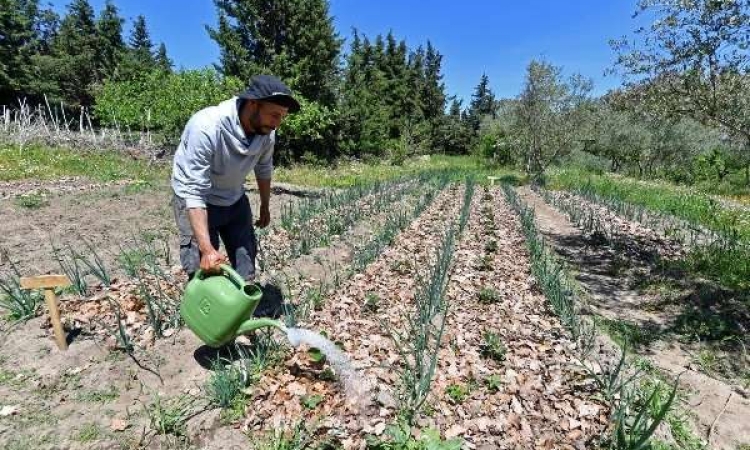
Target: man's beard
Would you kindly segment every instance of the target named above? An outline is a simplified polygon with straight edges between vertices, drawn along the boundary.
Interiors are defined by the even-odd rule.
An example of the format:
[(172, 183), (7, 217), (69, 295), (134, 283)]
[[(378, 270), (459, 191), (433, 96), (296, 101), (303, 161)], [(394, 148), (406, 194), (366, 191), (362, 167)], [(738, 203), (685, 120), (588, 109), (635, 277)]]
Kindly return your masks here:
[(261, 123), (260, 117), (260, 113), (257, 111), (250, 115), (249, 120), (252, 127), (256, 134), (267, 135), (271, 133), (275, 129), (271, 127), (265, 126)]

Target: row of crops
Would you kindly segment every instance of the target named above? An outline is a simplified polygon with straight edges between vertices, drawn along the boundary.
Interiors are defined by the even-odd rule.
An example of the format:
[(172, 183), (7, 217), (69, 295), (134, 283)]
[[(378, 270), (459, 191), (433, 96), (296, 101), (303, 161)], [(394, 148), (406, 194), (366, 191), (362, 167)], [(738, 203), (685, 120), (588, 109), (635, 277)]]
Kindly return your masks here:
[[(597, 326), (582, 317), (574, 286), (535, 228), (533, 212), (520, 201), (512, 187), (483, 187), (465, 174), (446, 172), (355, 187), (308, 198), (286, 206), (277, 225), (260, 234), (259, 266), (263, 275), (278, 284), (286, 299), (285, 323), (320, 331), (349, 355), (371, 397), (355, 409), (337, 383), (337, 371), (316, 348), (293, 352), (281, 337), (263, 332), (250, 344), (237, 345), (228, 359), (217, 358), (197, 393), (143, 397), (143, 417), (151, 434), (164, 442), (187, 444), (195, 438), (188, 430), (192, 415), (203, 409), (218, 409), (226, 426), (241, 424), (245, 433), (274, 448), (299, 448), (301, 444), (406, 449), (459, 448), (464, 445), (579, 446), (587, 442), (618, 449), (645, 448), (673, 402), (675, 391), (670, 383), (636, 376), (623, 347), (614, 358), (601, 357)], [(87, 337), (109, 341), (112, 352), (135, 356), (170, 350), (159, 344), (186, 333), (176, 311), (184, 278), (173, 269), (174, 259), (168, 245), (155, 237), (138, 237), (118, 257), (124, 277), (114, 277), (93, 248), (71, 245), (78, 253), (58, 254), (73, 279), (80, 280), (78, 291), (62, 293), (63, 314), (85, 328)], [(288, 277), (288, 270), (310, 255), (325, 259), (330, 246), (348, 250), (346, 259), (328, 267), (325, 278)], [(18, 289), (18, 273), (8, 273), (2, 280), (4, 308), (12, 312), (19, 301), (25, 309), (15, 317), (28, 319), (41, 313), (38, 299)], [(163, 379), (163, 383), (179, 383), (179, 379)]]

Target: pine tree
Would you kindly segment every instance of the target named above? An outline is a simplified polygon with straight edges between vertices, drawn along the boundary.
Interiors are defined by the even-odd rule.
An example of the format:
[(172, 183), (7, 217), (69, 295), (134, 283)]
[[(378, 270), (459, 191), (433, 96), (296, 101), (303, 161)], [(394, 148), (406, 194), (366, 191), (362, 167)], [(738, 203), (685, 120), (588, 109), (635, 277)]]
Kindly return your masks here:
[(52, 72), (45, 75), (56, 81), (59, 93), (69, 104), (87, 106), (91, 105), (93, 100), (92, 89), (94, 84), (97, 80), (97, 62), (99, 38), (96, 26), (93, 9), (87, 0), (74, 0), (68, 7), (68, 12), (61, 22), (60, 29), (52, 44), (51, 60), (45, 69)]
[(405, 111), (409, 122), (415, 124), (424, 120), (423, 106), (424, 102), (422, 95), (424, 91), (425, 80), (424, 69), (424, 58), (425, 56), (423, 47), (419, 46), (416, 50), (410, 53), (409, 60), (407, 66), (407, 73), (406, 77), (409, 94), (406, 99), (406, 106)]
[(31, 69), (32, 59), (36, 44), (35, 20), (37, 16), (37, 0), (0, 0), (0, 29), (2, 33), (0, 40), (0, 102), (7, 103), (14, 101), (16, 97), (23, 96), (29, 85), (33, 74)]
[(429, 120), (434, 118), (441, 117), (445, 114), (445, 105), (446, 101), (445, 86), (442, 80), (443, 76), (441, 72), (442, 56), (428, 40), (424, 63), (424, 83), (422, 90), (423, 111), (425, 119)]
[(494, 95), (489, 86), (489, 79), (487, 75), (483, 74), (478, 85), (477, 85), (473, 94), (471, 102), (467, 112), (467, 119), (472, 128), (476, 133), (479, 129), (483, 117), (488, 116), (492, 118), (496, 118), (496, 100)]
[(141, 65), (144, 68), (152, 68), (155, 66), (155, 62), (153, 48), (153, 44), (150, 38), (144, 15), (138, 15), (134, 23), (133, 28), (129, 41), (131, 52), (137, 64)]
[(461, 117), (461, 105), (462, 101), (458, 99), (457, 98), (456, 96), (452, 96), (450, 100), (451, 104), (449, 110), (449, 115), (453, 117)]
[(54, 10), (47, 8), (37, 12), (35, 27), (36, 39), (34, 52), (31, 58), (31, 69), (32, 73), (28, 85), (24, 90), (27, 95), (32, 97), (32, 101), (40, 101), (44, 95), (54, 98), (59, 98), (60, 90), (57, 79), (58, 67), (54, 53), (54, 43), (59, 33), (60, 23), (60, 17)]
[(340, 49), (342, 42), (335, 31), (327, 0), (214, 0), (218, 10), (219, 22), (217, 28), (207, 27), (210, 36), (220, 47), (221, 61), (217, 68), (225, 75), (236, 76), (246, 80), (258, 73), (273, 73), (287, 82), (305, 98), (330, 106), (335, 103), (334, 90)]
[(370, 42), (368, 38), (360, 39), (356, 30), (349, 55), (348, 55), (342, 91), (340, 108), (341, 114), (342, 140), (341, 146), (345, 153), (358, 156), (365, 154), (381, 154), (385, 151), (387, 143), (389, 122), (389, 110), (382, 93), (385, 85), (386, 79), (382, 71), (376, 66), (377, 50)]
[(172, 60), (168, 56), (166, 47), (164, 43), (161, 43), (156, 54), (155, 59), (155, 63), (157, 68), (162, 71), (168, 73), (172, 72), (173, 64)]
[(101, 12), (96, 25), (99, 37), (99, 79), (105, 79), (112, 76), (120, 63), (125, 50), (125, 46), (122, 36), (122, 25), (124, 21), (119, 15), (117, 7), (113, 4), (111, 0), (107, 0), (105, 7)]
[(407, 49), (405, 41), (398, 42), (390, 31), (386, 38), (385, 63), (385, 73), (388, 84), (385, 98), (389, 111), (389, 137), (393, 139), (400, 137), (408, 124), (409, 113), (408, 108), (410, 102), (407, 99), (409, 95), (408, 74), (406, 57)]

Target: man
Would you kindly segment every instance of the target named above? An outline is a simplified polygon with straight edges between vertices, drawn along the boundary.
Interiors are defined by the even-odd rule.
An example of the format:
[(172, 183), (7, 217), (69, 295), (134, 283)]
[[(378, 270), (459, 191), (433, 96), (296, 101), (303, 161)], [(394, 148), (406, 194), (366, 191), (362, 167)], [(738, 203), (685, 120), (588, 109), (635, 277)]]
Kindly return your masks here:
[[(288, 114), (296, 112), (301, 107), (288, 88), (278, 78), (268, 75), (261, 75), (252, 78), (246, 91), (235, 97), (195, 113), (187, 123), (174, 158), (171, 184), (174, 192), (173, 208), (180, 235), (180, 261), (190, 279), (199, 268), (208, 273), (215, 273), (221, 264), (229, 262), (240, 275), (248, 281), (253, 281), (255, 276), (256, 243), (250, 205), (244, 189), (244, 182), (250, 171), (254, 170), (260, 197), (260, 211), (255, 226), (266, 227), (270, 221), (269, 205), (276, 129)], [(219, 251), (219, 239), (224, 243), (226, 254)]]

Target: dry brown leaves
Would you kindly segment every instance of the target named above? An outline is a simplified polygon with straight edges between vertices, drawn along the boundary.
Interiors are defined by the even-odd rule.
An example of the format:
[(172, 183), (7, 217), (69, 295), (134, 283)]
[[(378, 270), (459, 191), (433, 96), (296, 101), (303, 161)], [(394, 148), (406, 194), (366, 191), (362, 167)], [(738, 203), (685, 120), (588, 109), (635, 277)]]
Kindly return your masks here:
[[(103, 339), (109, 348), (116, 349), (120, 344), (117, 339), (119, 313), (121, 326), (136, 345), (147, 348), (155, 344), (156, 332), (150, 323), (148, 307), (138, 282), (130, 279), (123, 280), (114, 280), (110, 287), (98, 286), (93, 295), (84, 297), (76, 295), (65, 295), (60, 298), (60, 310), (63, 321), (68, 329), (79, 329), (86, 333)], [(181, 294), (178, 285), (187, 281), (179, 266), (171, 268), (172, 281), (145, 273), (141, 275), (145, 285), (152, 295), (157, 296), (159, 291), (168, 298), (162, 298), (163, 311), (157, 311), (165, 322), (168, 317), (177, 314)], [(167, 327), (161, 330), (163, 336), (167, 337), (175, 333), (174, 329)], [(42, 325), (50, 330), (51, 324), (48, 318)]]
[[(482, 213), (483, 201), (476, 193), (468, 226), (455, 250), (453, 274), (446, 292), (451, 303), (446, 333), (427, 413), (418, 420), (420, 427), (437, 427), (445, 438), (462, 437), (468, 448), (491, 445), (500, 448), (582, 448), (587, 441), (600, 435), (607, 425), (607, 411), (596, 399), (590, 384), (575, 367), (570, 342), (558, 321), (547, 313), (542, 296), (533, 288), (528, 259), (516, 217), (496, 190), (491, 201), (498, 247), (488, 270), (477, 270), (477, 259), (485, 254), (487, 220)], [(325, 331), (331, 340), (341, 343), (370, 390), (370, 401), (362, 405), (348, 402), (337, 383), (319, 380), (324, 367), (314, 365), (303, 351), (298, 351), (286, 362), (285, 371), (265, 375), (247, 409), (245, 428), (253, 431), (268, 430), (300, 419), (320, 425), (319, 432), (334, 435), (348, 448), (360, 448), (365, 434), (381, 435), (388, 424), (393, 422), (398, 404), (396, 399), (399, 357), (387, 329), (404, 330), (403, 318), (411, 311), (417, 275), (429, 267), (448, 220), (458, 217), (463, 189), (444, 190), (422, 216), (413, 222), (377, 260), (343, 285), (304, 326), (312, 330)], [(497, 333), (507, 348), (505, 360), (498, 362), (482, 357), (481, 346), (485, 330)], [(468, 396), (461, 402), (452, 401), (445, 391), (452, 385), (468, 386)], [(485, 305), (477, 300), (481, 288), (493, 288), (498, 294), (499, 302)], [(319, 395), (323, 399), (315, 408), (305, 408), (304, 399)], [(378, 297), (378, 308), (374, 311), (364, 306), (369, 295)], [(494, 378), (500, 381), (496, 390), (488, 389), (486, 380)]]
[[(616, 213), (605, 206), (590, 201), (576, 194), (563, 191), (548, 191), (552, 196), (567, 202), (571, 202), (595, 212), (601, 221), (609, 226), (614, 234), (627, 237), (637, 247), (644, 247), (656, 250), (660, 256), (668, 258), (677, 258), (684, 255), (683, 245), (672, 239), (664, 237), (664, 233), (645, 226), (638, 222), (626, 219)], [(632, 251), (637, 252), (639, 248), (625, 248), (625, 251)]]
[[(370, 390), (369, 398), (364, 403), (345, 398), (339, 383), (321, 382), (304, 351), (298, 351), (286, 365), (290, 373), (264, 377), (264, 386), (258, 386), (259, 395), (248, 406), (245, 427), (251, 430), (268, 430), (280, 423), (289, 423), (301, 417), (310, 422), (314, 416), (319, 418), (320, 431), (334, 434), (348, 446), (357, 447), (363, 443), (362, 436), (367, 433), (382, 434), (393, 418), (396, 406), (393, 391), (398, 375), (390, 368), (399, 361), (385, 326), (403, 330), (402, 317), (411, 306), (414, 293), (416, 271), (424, 271), (441, 239), (447, 217), (457, 217), (462, 190), (456, 188), (442, 192), (421, 217), (416, 220), (370, 265), (361, 273), (355, 275), (327, 300), (323, 309), (314, 312), (308, 323), (302, 324), (305, 328), (326, 332), (330, 339), (341, 344)], [(313, 409), (305, 408), (301, 399), (312, 395), (323, 396), (322, 402)], [(367, 294), (378, 296), (379, 309), (374, 312), (363, 307)]]

